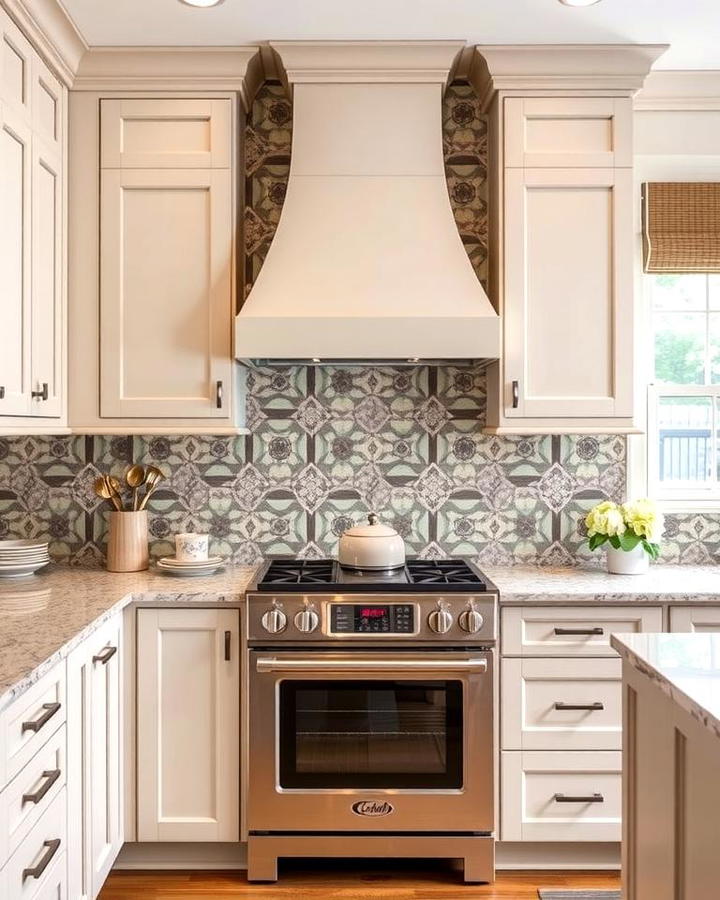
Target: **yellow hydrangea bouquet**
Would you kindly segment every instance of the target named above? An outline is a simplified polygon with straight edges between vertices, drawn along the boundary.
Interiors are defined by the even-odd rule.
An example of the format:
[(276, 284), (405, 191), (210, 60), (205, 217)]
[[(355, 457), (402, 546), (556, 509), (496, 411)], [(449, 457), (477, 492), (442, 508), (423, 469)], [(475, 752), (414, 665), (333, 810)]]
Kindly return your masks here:
[(588, 536), (589, 550), (594, 550), (607, 543), (615, 549), (630, 552), (640, 545), (652, 560), (656, 560), (660, 553), (659, 539), (662, 534), (664, 526), (663, 517), (654, 501), (648, 498), (643, 498), (620, 505), (610, 501), (605, 501), (595, 506), (588, 514), (585, 520)]

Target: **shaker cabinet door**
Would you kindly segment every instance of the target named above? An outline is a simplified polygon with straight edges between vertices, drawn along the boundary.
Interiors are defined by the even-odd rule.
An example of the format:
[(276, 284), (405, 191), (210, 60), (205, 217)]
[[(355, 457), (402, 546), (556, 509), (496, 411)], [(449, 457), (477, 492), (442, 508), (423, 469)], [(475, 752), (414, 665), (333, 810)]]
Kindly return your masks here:
[(505, 172), (505, 338), (503, 408), (508, 419), (595, 419), (633, 416), (632, 382), (633, 298), (632, 169), (538, 168), (534, 169), (508, 168)]
[(176, 841), (227, 842), (239, 840), (240, 772), (239, 748), (240, 708), (239, 610), (235, 609), (142, 609), (138, 610), (137, 663), (137, 690), (139, 699), (137, 714), (137, 801), (139, 841)]
[(101, 176), (101, 416), (106, 417), (200, 418), (227, 419), (232, 370), (231, 351), (232, 299), (232, 183), (229, 169), (145, 170), (104, 169)]

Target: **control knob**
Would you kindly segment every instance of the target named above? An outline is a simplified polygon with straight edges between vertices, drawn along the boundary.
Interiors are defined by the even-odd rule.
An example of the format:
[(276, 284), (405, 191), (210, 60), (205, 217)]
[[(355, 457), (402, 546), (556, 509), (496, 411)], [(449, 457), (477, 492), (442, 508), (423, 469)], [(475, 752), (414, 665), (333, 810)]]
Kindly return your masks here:
[(311, 603), (306, 603), (304, 608), (295, 615), (294, 620), (295, 625), (301, 633), (312, 633), (318, 626), (319, 622), (319, 618), (318, 614)]
[(272, 607), (263, 614), (261, 621), (262, 625), (267, 632), (271, 634), (278, 634), (285, 630), (287, 626), (287, 617), (278, 602), (274, 600)]
[(448, 604), (444, 601), (438, 601), (438, 609), (431, 612), (428, 618), (428, 624), (431, 630), (438, 634), (447, 634), (453, 625), (453, 617), (448, 608)]
[(477, 610), (473, 601), (471, 601), (467, 609), (462, 612), (459, 617), (459, 624), (463, 631), (469, 634), (475, 634), (480, 631), (484, 623), (484, 619), (481, 613)]

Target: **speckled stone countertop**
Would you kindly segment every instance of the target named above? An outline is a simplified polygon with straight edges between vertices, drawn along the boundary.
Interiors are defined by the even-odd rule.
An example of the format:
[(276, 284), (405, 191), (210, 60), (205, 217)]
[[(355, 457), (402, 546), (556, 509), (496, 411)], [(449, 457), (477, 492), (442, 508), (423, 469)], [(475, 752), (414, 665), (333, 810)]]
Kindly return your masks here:
[(238, 607), (244, 600), (245, 591), (256, 569), (228, 567), (213, 576), (188, 579), (175, 578), (152, 572), (117, 574), (99, 570), (63, 567), (52, 565), (31, 578), (14, 581), (0, 581), (0, 709), (25, 690), (112, 615), (131, 603), (170, 604), (224, 604)]
[(542, 568), (536, 567), (486, 568), (486, 573), (499, 589), (502, 604), (510, 604), (627, 603), (713, 603), (720, 604), (720, 566), (695, 566), (653, 565), (645, 576), (611, 575), (599, 568)]
[(611, 644), (621, 657), (656, 684), (664, 693), (712, 732), (716, 737), (720, 738), (720, 633), (626, 634), (611, 635)]

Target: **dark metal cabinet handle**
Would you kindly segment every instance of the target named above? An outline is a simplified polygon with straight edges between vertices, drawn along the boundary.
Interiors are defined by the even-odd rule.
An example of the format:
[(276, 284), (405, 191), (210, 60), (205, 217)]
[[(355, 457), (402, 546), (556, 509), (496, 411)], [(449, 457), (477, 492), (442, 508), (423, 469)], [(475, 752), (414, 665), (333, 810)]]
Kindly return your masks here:
[(5, 388), (4, 386), (0, 386), (0, 400), (5, 398)]
[(600, 701), (587, 704), (569, 704), (561, 702), (555, 702), (554, 706), (555, 710), (574, 711), (600, 711), (604, 710), (604, 704)]
[(216, 383), (216, 407), (221, 410), (223, 406), (223, 381), (219, 379)]
[(53, 785), (59, 778), (61, 774), (61, 769), (47, 770), (42, 772), (42, 777), (46, 779), (40, 788), (36, 791), (32, 793), (24, 793), (22, 799), (22, 804), (30, 802), (35, 804), (39, 803), (48, 792)]
[(512, 380), (512, 408), (516, 410), (519, 406), (519, 382), (516, 380)]
[(117, 652), (118, 647), (112, 646), (108, 646), (98, 654), (92, 657), (92, 662), (95, 663), (99, 662), (106, 666), (109, 661)]
[(598, 793), (594, 793), (590, 795), (579, 795), (579, 796), (556, 793), (553, 798), (556, 803), (600, 803), (604, 802), (604, 798), (602, 794)]
[(39, 399), (45, 401), (47, 401), (49, 397), (49, 387), (48, 383), (43, 382), (41, 391), (31, 391), (31, 397)]
[(23, 883), (27, 878), (31, 877), (35, 879), (39, 879), (57, 852), (61, 843), (60, 839), (46, 840), (42, 846), (48, 848), (48, 852), (44, 854), (37, 866), (23, 869), (22, 876)]
[(224, 655), (225, 661), (230, 661), (231, 657), (231, 631), (228, 630), (224, 632)]
[(584, 629), (555, 627), (554, 632), (556, 636), (600, 636), (604, 635), (604, 629), (600, 627), (596, 627)]
[(61, 702), (43, 704), (42, 708), (44, 712), (37, 720), (23, 721), (21, 730), (23, 734), (27, 730), (37, 732), (61, 709)]

